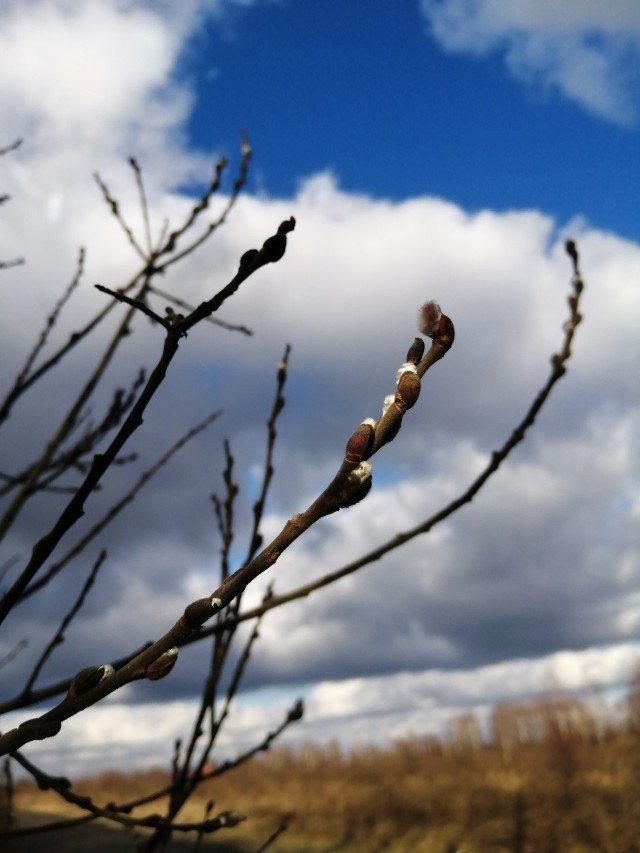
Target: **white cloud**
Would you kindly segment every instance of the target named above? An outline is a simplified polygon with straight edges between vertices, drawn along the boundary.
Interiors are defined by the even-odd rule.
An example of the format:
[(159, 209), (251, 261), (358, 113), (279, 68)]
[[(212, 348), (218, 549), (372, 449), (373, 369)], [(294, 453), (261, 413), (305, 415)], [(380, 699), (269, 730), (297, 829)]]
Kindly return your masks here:
[(615, 696), (626, 685), (639, 651), (634, 644), (621, 644), (605, 649), (592, 647), (581, 652), (560, 652), (535, 660), (514, 660), (470, 670), (428, 670), (417, 673), (396, 673), (389, 676), (321, 683), (312, 688), (306, 700), (308, 723), (323, 732), (325, 743), (333, 738), (347, 746), (363, 742), (362, 716), (371, 718), (371, 729), (377, 735), (373, 742), (385, 743), (398, 738), (427, 735), (446, 736), (450, 721), (457, 713), (471, 711), (483, 719), (494, 702), (518, 702), (524, 697), (544, 697), (557, 690), (573, 690), (592, 697)]
[[(461, 492), (518, 419), (546, 376), (548, 355), (560, 345), (570, 269), (550, 219), (534, 211), (474, 214), (439, 199), (418, 199), (396, 204), (344, 193), (326, 176), (317, 176), (287, 203), (246, 197), (211, 249), (193, 258), (181, 277), (193, 300), (211, 294), (233, 271), (239, 253), (261, 241), (283, 217), (294, 212), (299, 223), (284, 261), (250, 280), (227, 310), (258, 330), (252, 341), (195, 329), (183, 346), (136, 449), (163, 448), (193, 421), (189, 413), (221, 406), (227, 411), (219, 431), (170, 469), (165, 479), (109, 538), (110, 559), (86, 619), (75, 624), (67, 653), (79, 668), (123, 653), (171, 624), (190, 597), (207, 594), (214, 582), (215, 542), (207, 499), (220, 465), (210, 461), (222, 435), (231, 434), (238, 467), (261, 464), (263, 424), (284, 340), (294, 342), (287, 405), (280, 428), (274, 513), (267, 521), (270, 532), (305, 505), (333, 472), (348, 434), (361, 418), (376, 413), (414, 334), (415, 309), (427, 296), (438, 296), (459, 330), (453, 350), (426, 378), (422, 394), (395, 443), (374, 459), (374, 490), (362, 505), (325, 521), (293, 547), (270, 573), (278, 592), (333, 568), (422, 519)], [(483, 672), (513, 654), (546, 661), (552, 649), (578, 650), (597, 644), (613, 649), (637, 631), (637, 573), (632, 544), (621, 535), (633, 504), (635, 411), (626, 367), (636, 342), (639, 247), (583, 225), (578, 237), (587, 284), (584, 313), (569, 371), (530, 438), (478, 499), (455, 520), (357, 576), (265, 620), (248, 679), (253, 685), (344, 679), (358, 695), (370, 690), (358, 720), (348, 721), (343, 738), (363, 740), (420, 730), (417, 719), (427, 706), (432, 729), (442, 728), (452, 707), (472, 700), (454, 692), (455, 680), (443, 677), (443, 694), (409, 691), (402, 707), (380, 714), (377, 684), (397, 686), (392, 672), (410, 668), (409, 682), (438, 668)], [(66, 278), (75, 240), (70, 222), (34, 215), (25, 201), (13, 209), (15, 233), (33, 234), (29, 286), (21, 291), (27, 313), (39, 286), (49, 290)], [(84, 222), (88, 246), (98, 243), (100, 263), (108, 259), (115, 284), (129, 265), (127, 246), (97, 211), (90, 180), (72, 195), (76, 223)], [(143, 322), (117, 380), (125, 382), (132, 365), (158, 352), (158, 335)], [(296, 739), (337, 735), (340, 721), (312, 711)], [(171, 679), (152, 691), (194, 690), (194, 668), (180, 663)], [(29, 409), (16, 423), (20, 440), (51, 420)], [(233, 394), (222, 393), (212, 368), (234, 363)], [(42, 630), (57, 609), (60, 592), (31, 614)], [(25, 343), (17, 328), (2, 340), (8, 361)], [(162, 200), (175, 217), (185, 202), (166, 192)], [(537, 687), (525, 667), (518, 682), (522, 693)], [(490, 702), (490, 680), (476, 705)], [(99, 299), (87, 285), (85, 300)]]
[(638, 84), (640, 80), (640, 6), (633, 0), (618, 0), (605, 4), (592, 0), (565, 0), (561, 4), (550, 0), (522, 0), (516, 3), (505, 0), (422, 0), (422, 11), (432, 34), (447, 51), (481, 56), (494, 51), (503, 51), (507, 67), (518, 79), (558, 91), (564, 96), (602, 118), (625, 125), (634, 123), (639, 116)]
[(122, 3), (106, 3), (101, 0), (89, 0), (83, 3), (41, 0), (29, 4), (26, 14), (24, 4), (5, 4), (1, 17), (0, 48), (0, 93), (5, 111), (5, 126), (10, 126), (13, 119), (28, 123), (29, 134), (54, 145), (75, 140), (78, 147), (88, 143), (100, 145), (104, 136), (117, 137), (128, 124), (166, 129), (185, 113), (187, 104), (178, 95), (172, 105), (164, 103), (159, 90), (168, 83), (180, 43), (179, 32), (173, 34), (164, 21), (149, 9)]
[[(325, 172), (304, 180), (296, 197), (281, 201), (245, 196), (215, 240), (162, 282), (193, 302), (212, 295), (234, 273), (240, 253), (259, 244), (291, 213), (299, 220), (284, 260), (248, 281), (222, 314), (256, 329), (251, 340), (199, 328), (190, 333), (134, 445), (147, 465), (201, 415), (219, 406), (226, 412), (219, 426), (181, 456), (108, 536), (110, 556), (88, 608), (52, 661), (51, 679), (67, 674), (65, 658), (79, 668), (123, 653), (169, 626), (189, 600), (212, 590), (218, 546), (207, 500), (222, 464), (216, 453), (224, 435), (231, 435), (238, 469), (260, 470), (276, 366), (287, 339), (293, 344), (268, 529), (274, 533), (289, 515), (305, 507), (336, 469), (348, 434), (361, 419), (376, 414), (415, 333), (415, 311), (425, 299), (436, 296), (457, 324), (456, 346), (430, 375), (396, 442), (374, 459), (374, 491), (361, 506), (322, 522), (270, 571), (278, 592), (335, 567), (421, 519), (461, 492), (518, 420), (547, 375), (549, 355), (560, 345), (570, 270), (555, 221), (537, 210), (470, 213), (443, 198), (417, 198), (395, 203), (346, 192)], [(323, 679), (310, 693), (309, 719), (291, 737), (337, 736), (365, 740), (443, 726), (452, 707), (486, 705), (508, 685), (511, 698), (539, 688), (550, 669), (573, 687), (584, 683), (589, 666), (598, 682), (611, 686), (631, 659), (639, 618), (637, 544), (628, 534), (638, 507), (636, 357), (640, 291), (640, 246), (575, 223), (586, 282), (584, 313), (568, 372), (530, 437), (480, 496), (452, 522), (351, 579), (266, 619), (248, 680), (255, 685)], [(92, 282), (118, 286), (127, 278), (136, 259), (96, 194), (89, 172), (98, 164), (134, 226), (140, 228), (134, 182), (120, 155), (133, 140), (148, 177), (153, 228), (167, 215), (177, 224), (190, 201), (173, 193), (176, 177), (203, 164), (179, 144), (179, 125), (190, 94), (170, 79), (188, 22), (176, 34), (169, 25), (175, 4), (31, 3), (32, 26), (19, 22), (20, 3), (3, 4), (0, 14), (0, 72), (8, 51), (24, 65), (24, 103), (37, 136), (14, 155), (2, 158), (0, 187), (14, 198), (3, 211), (2, 257), (25, 254), (29, 266), (2, 273), (12, 295), (0, 359), (9, 376), (25, 352), (27, 333), (47, 313), (70, 275), (79, 242), (88, 246), (86, 278), (71, 307), (70, 329), (103, 303)], [(17, 455), (45, 438), (58, 409), (99, 348), (86, 347), (63, 379), (51, 385), (47, 397), (18, 410), (5, 446)], [(130, 755), (141, 736), (136, 692), (64, 727), (61, 743), (86, 750), (117, 731)], [(126, 73), (89, 69), (87, 79), (102, 96), (93, 103), (64, 60), (48, 80), (35, 67), (36, 48), (46, 50), (45, 24), (61, 45), (74, 34), (84, 45), (67, 44), (69, 64), (106, 56), (121, 39), (141, 39), (136, 58), (125, 57)], [(138, 363), (153, 361), (161, 345), (158, 332), (142, 320), (109, 382), (126, 385)], [(186, 701), (146, 708), (144, 729), (167, 739), (182, 731), (192, 706)], [(21, 623), (36, 641), (64, 613), (62, 584)], [(170, 680), (143, 691), (146, 698), (172, 690), (188, 697), (197, 686), (183, 656)], [(272, 707), (264, 718), (258, 693), (253, 707), (241, 709), (237, 722), (255, 735), (282, 715)], [(0, 106), (23, 122), (16, 79), (0, 73)], [(39, 516), (19, 528), (14, 550), (22, 555), (47, 520)], [(107, 505), (130, 472), (118, 471), (88, 506)], [(537, 18), (509, 22), (509, 27), (542, 28)], [(254, 496), (245, 490), (240, 499), (247, 517)], [(158, 747), (155, 741), (141, 746), (145, 760)], [(150, 102), (157, 122), (140, 110)], [(562, 26), (571, 33), (576, 21), (567, 17)], [(239, 504), (238, 550), (244, 515)], [(92, 43), (97, 27), (105, 39)]]
[[(372, 744), (384, 746), (397, 739), (430, 735), (446, 738), (451, 721), (460, 713), (473, 712), (484, 723), (493, 704), (547, 696), (561, 690), (578, 691), (597, 713), (613, 713), (611, 705), (626, 686), (639, 654), (636, 645), (629, 643), (603, 648), (592, 647), (580, 652), (559, 652), (534, 660), (514, 660), (466, 670), (445, 670), (431, 669), (416, 673), (400, 672), (384, 676), (321, 682), (311, 687), (249, 692), (234, 703), (229, 719), (221, 731), (216, 752), (216, 761), (231, 759), (260, 742), (268, 732), (280, 725), (298, 695), (304, 697), (305, 711), (303, 721), (289, 727), (279, 743), (297, 746), (313, 740), (324, 745), (335, 742), (346, 748)], [(173, 743), (190, 729), (198, 706), (194, 700), (174, 700), (155, 705), (128, 703), (112, 699), (66, 722), (56, 739), (30, 745), (30, 757), (50, 772), (78, 776), (95, 774), (98, 768), (144, 769), (153, 766), (169, 767)], [(25, 714), (5, 717), (7, 728), (20, 723)]]

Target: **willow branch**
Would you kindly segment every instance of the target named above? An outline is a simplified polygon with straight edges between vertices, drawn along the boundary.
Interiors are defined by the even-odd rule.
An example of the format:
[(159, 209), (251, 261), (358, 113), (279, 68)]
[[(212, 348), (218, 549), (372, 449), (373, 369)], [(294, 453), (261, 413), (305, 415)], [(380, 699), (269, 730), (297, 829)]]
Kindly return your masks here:
[(560, 350), (551, 356), (551, 369), (547, 381), (537, 394), (522, 419), (499, 449), (492, 452), (489, 462), (481, 472), (459, 496), (413, 528), (399, 533), (379, 546), (333, 572), (327, 574), (313, 582), (303, 585), (288, 593), (271, 597), (260, 605), (244, 612), (235, 619), (225, 620), (202, 630), (202, 637), (219, 631), (228, 630), (230, 623), (251, 620), (270, 610), (280, 607), (292, 601), (306, 597), (318, 590), (334, 583), (339, 580), (380, 559), (390, 552), (419, 536), (427, 533), (435, 526), (449, 517), (472, 500), (517, 445), (524, 439), (557, 382), (564, 376), (571, 353), (571, 347), (576, 329), (582, 318), (579, 310), (581, 293), (585, 287), (579, 269), (577, 249), (573, 241), (567, 241), (567, 252), (573, 260), (574, 270), (572, 281), (572, 292), (568, 298), (571, 313), (563, 325), (564, 335)]
[(24, 687), (22, 693), (29, 695), (39, 674), (56, 647), (64, 641), (65, 632), (72, 621), (82, 607), (90, 590), (93, 586), (98, 572), (106, 557), (106, 551), (102, 550), (94, 564), (70, 610), (63, 618), (59, 626), (37, 661)]
[(218, 309), (228, 297), (234, 294), (242, 283), (265, 264), (278, 261), (284, 254), (286, 247), (286, 234), (293, 230), (296, 221), (292, 219), (281, 224), (276, 235), (267, 239), (261, 250), (251, 250), (243, 255), (237, 273), (229, 283), (211, 299), (201, 304), (187, 317), (176, 316), (166, 332), (162, 353), (145, 386), (118, 432), (104, 453), (95, 455), (88, 474), (49, 532), (34, 545), (30, 561), (0, 602), (0, 622), (4, 620), (53, 551), (62, 537), (84, 513), (85, 501), (98, 484), (126, 442), (141, 424), (147, 406), (164, 380), (167, 370), (178, 350), (180, 340), (197, 323)]
[(140, 491), (171, 459), (178, 451), (219, 417), (219, 412), (213, 412), (202, 421), (194, 426), (182, 436), (148, 469), (142, 473), (138, 480), (128, 492), (108, 510), (105, 514), (64, 556), (48, 569), (46, 573), (26, 589), (20, 601), (24, 600), (45, 586), (101, 532), (124, 508), (134, 500)]

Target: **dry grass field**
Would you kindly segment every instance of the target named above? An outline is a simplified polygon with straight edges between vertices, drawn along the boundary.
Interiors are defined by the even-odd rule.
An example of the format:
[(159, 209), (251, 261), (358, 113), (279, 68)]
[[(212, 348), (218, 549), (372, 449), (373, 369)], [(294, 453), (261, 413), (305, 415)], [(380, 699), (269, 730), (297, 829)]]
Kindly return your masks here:
[[(215, 811), (236, 810), (248, 817), (239, 827), (215, 833), (216, 851), (256, 851), (286, 814), (291, 816), (289, 827), (268, 850), (284, 853), (328, 853), (333, 850), (348, 853), (456, 853), (635, 853), (640, 850), (640, 735), (618, 729), (599, 736), (552, 731), (537, 742), (510, 748), (494, 745), (447, 744), (417, 739), (396, 744), (388, 749), (364, 749), (344, 755), (334, 748), (307, 747), (297, 753), (280, 747), (205, 785), (180, 818), (201, 819), (207, 800), (215, 800)], [(168, 780), (159, 770), (132, 776), (113, 772), (77, 782), (74, 788), (102, 803), (133, 798)], [(19, 783), (16, 792), (16, 808), (27, 811), (62, 813), (54, 793), (37, 791), (30, 783)], [(131, 836), (117, 831), (118, 843), (128, 842), (129, 846), (115, 846), (116, 835), (111, 829), (112, 847), (91, 846), (91, 851), (132, 849)], [(63, 846), (60, 834), (58, 846), (5, 847), (9, 850), (57, 849), (66, 851), (87, 848)], [(175, 851), (194, 849), (192, 841), (171, 848)]]

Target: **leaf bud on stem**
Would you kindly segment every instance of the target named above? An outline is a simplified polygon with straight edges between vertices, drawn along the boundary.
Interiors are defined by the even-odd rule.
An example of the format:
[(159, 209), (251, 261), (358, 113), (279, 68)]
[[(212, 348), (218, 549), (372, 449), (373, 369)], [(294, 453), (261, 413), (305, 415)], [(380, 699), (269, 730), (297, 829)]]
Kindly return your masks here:
[(88, 692), (96, 686), (105, 678), (116, 672), (111, 664), (105, 664), (97, 667), (95, 666), (86, 667), (75, 675), (69, 687), (68, 694), (69, 698), (75, 698)]
[(375, 435), (375, 430), (371, 418), (362, 422), (351, 435), (346, 445), (344, 457), (344, 464), (351, 466), (355, 466), (368, 456), (372, 448)]
[(177, 662), (178, 654), (178, 648), (174, 646), (166, 651), (166, 652), (150, 663), (146, 670), (146, 677), (150, 680), (160, 680), (169, 674)]
[(346, 480), (345, 487), (340, 491), (339, 500), (339, 508), (344, 508), (352, 506), (364, 499), (372, 487), (372, 466), (367, 461), (361, 461), (359, 465), (350, 472)]
[(214, 597), (209, 597), (194, 601), (187, 606), (180, 620), (181, 626), (189, 631), (197, 629), (215, 613), (222, 605), (221, 599)]
[(287, 714), (287, 722), (294, 722), (302, 719), (304, 712), (304, 705), (303, 701), (300, 697), (289, 710)]
[(419, 330), (425, 335), (431, 338), (446, 351), (450, 348), (454, 340), (455, 332), (453, 324), (450, 318), (446, 315), (442, 313), (440, 306), (436, 301), (430, 300), (423, 305), (420, 309), (418, 319)]
[(396, 407), (402, 415), (417, 402), (421, 388), (421, 382), (420, 378), (417, 374), (415, 366), (411, 365), (412, 370), (407, 369), (402, 372), (399, 378), (394, 400)]
[(423, 338), (416, 337), (408, 351), (406, 361), (416, 365), (421, 361), (425, 348), (425, 344)]
[(285, 252), (287, 243), (287, 239), (286, 235), (294, 229), (296, 224), (294, 216), (289, 219), (282, 222), (278, 228), (277, 233), (266, 240), (260, 252), (265, 262), (277, 262), (282, 258)]

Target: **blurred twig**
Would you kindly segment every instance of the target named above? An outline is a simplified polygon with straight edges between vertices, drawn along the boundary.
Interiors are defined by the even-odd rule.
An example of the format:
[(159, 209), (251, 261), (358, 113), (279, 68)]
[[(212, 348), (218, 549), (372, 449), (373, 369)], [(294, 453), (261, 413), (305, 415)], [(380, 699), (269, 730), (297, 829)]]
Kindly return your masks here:
[(103, 549), (95, 562), (70, 610), (66, 614), (36, 663), (22, 691), (26, 696), (30, 693), (37, 678), (43, 667), (57, 646), (64, 642), (66, 630), (83, 605), (89, 592), (93, 585), (98, 572), (106, 558), (107, 552)]
[[(579, 303), (584, 284), (579, 270), (577, 250), (573, 242), (569, 240), (567, 250), (574, 262), (574, 273), (572, 281), (572, 292), (568, 298), (571, 313), (563, 325), (564, 337), (560, 351), (551, 357), (551, 371), (545, 384), (536, 396), (522, 419), (501, 447), (491, 454), (489, 462), (462, 494), (416, 526), (406, 531), (398, 533), (384, 543), (331, 573), (282, 595), (274, 595), (258, 606), (228, 620), (229, 623), (251, 620), (268, 611), (308, 595), (335, 582), (380, 559), (385, 555), (420, 535), (427, 533), (434, 527), (471, 501), (511, 452), (524, 438), (555, 385), (567, 371), (567, 362), (571, 355), (571, 346), (576, 328), (580, 321)], [(224, 620), (219, 623), (203, 629), (202, 634), (208, 635), (227, 629), (228, 623)], [(185, 644), (191, 643), (193, 639), (187, 639)]]

